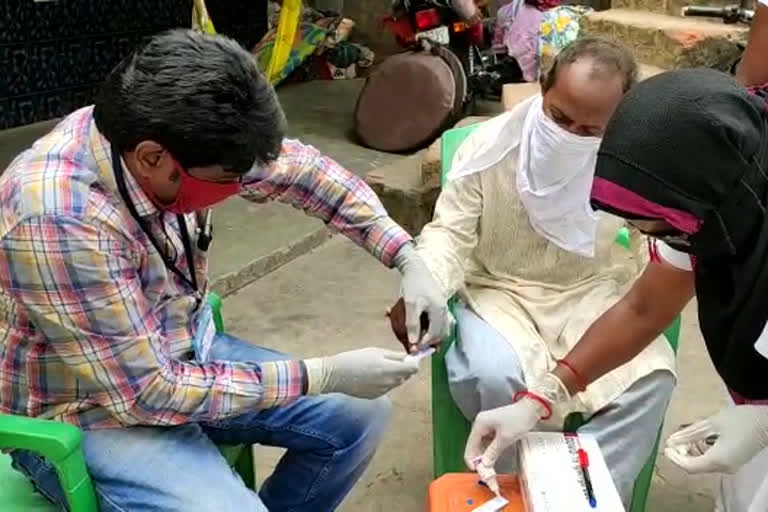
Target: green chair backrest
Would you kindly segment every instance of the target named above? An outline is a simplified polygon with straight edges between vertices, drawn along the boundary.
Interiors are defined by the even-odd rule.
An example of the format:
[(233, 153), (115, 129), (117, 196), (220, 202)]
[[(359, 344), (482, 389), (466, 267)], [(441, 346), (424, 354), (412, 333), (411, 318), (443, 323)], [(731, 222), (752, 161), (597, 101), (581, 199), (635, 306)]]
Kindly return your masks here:
[[(447, 371), (444, 357), (447, 350), (457, 339), (458, 331), (456, 327), (448, 339), (441, 345), (440, 349), (432, 358), (431, 366), (432, 374), (433, 463), (435, 478), (450, 472), (463, 472), (467, 470), (463, 460), (463, 450), (471, 428), (471, 424), (457, 407), (450, 394)], [(477, 124), (464, 127), (456, 128), (444, 132), (441, 138), (441, 185), (445, 185), (455, 152), (466, 137), (474, 130)], [(635, 483), (630, 512), (644, 512), (651, 482), (661, 433), (661, 427), (657, 435), (656, 444)], [(677, 353), (681, 321), (679, 315), (665, 331), (665, 335), (671, 347)], [(581, 414), (575, 413), (566, 418), (564, 430), (569, 431), (575, 430), (585, 423)], [(625, 226), (617, 232), (616, 243), (630, 250), (630, 232)], [(449, 306), (453, 314), (455, 307), (455, 299), (451, 299)]]
[[(446, 352), (457, 337), (457, 330), (455, 326), (453, 331), (437, 352), (431, 359), (433, 442), (433, 460), (434, 474), (436, 478), (446, 473), (463, 472), (467, 469), (463, 461), (463, 450), (471, 428), (470, 423), (456, 405), (451, 396), (448, 386), (448, 376), (444, 357)], [(441, 185), (445, 186), (454, 155), (461, 143), (474, 129), (477, 125), (451, 129), (441, 135)], [(455, 299), (451, 299), (449, 306), (452, 314), (455, 313)]]
[[(96, 498), (81, 449), (82, 432), (73, 425), (42, 419), (0, 414), (0, 448), (16, 448), (34, 451), (45, 457), (56, 469), (61, 487), (67, 497), (70, 508), (73, 512), (94, 512), (98, 510)], [(0, 487), (0, 511), (24, 511), (33, 506), (45, 511), (40, 500), (41, 496), (33, 492), (32, 486), (25, 476), (10, 467), (10, 455), (0, 455), (0, 479), (3, 483)]]

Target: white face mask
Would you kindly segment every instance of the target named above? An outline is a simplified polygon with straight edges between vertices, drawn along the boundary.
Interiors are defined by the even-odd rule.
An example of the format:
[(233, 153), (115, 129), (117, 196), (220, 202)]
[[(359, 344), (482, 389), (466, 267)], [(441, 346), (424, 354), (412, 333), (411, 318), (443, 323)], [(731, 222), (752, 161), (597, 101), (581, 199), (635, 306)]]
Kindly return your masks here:
[(543, 112), (543, 98), (539, 95), (531, 105), (525, 120), (519, 155), (519, 166), (516, 179), (518, 192), (528, 214), (532, 226), (538, 233), (563, 249), (590, 257), (594, 256), (594, 249), (597, 226), (597, 218), (589, 203), (589, 199), (600, 138), (577, 136), (560, 127)]

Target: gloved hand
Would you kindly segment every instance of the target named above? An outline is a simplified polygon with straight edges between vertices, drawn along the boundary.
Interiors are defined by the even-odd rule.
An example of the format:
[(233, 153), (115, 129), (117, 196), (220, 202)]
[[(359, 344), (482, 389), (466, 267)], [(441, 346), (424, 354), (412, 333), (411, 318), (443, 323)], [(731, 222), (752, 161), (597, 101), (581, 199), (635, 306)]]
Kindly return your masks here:
[(473, 424), (465, 449), (465, 461), (468, 467), (473, 470), (477, 470), (477, 460), (480, 459), (483, 466), (493, 468), (500, 455), (522, 436), (533, 429), (540, 419), (547, 415), (547, 409), (540, 403), (528, 397), (524, 397), (516, 403), (498, 408), (484, 411), (478, 414)]
[(418, 371), (418, 362), (404, 360), (405, 354), (379, 348), (371, 347), (341, 353), (328, 357), (308, 359), (304, 361), (308, 374), (309, 383), (308, 395), (337, 392), (361, 398), (372, 399), (383, 395), (392, 389), (399, 386)]
[(725, 408), (710, 418), (698, 422), (671, 435), (667, 440), (664, 453), (667, 458), (690, 473), (706, 473), (711, 472), (734, 473), (760, 451), (768, 445), (768, 406), (748, 405), (739, 405)]
[[(405, 320), (408, 342), (420, 349), (439, 343), (449, 334), (453, 322), (447, 306), (447, 298), (442, 295), (438, 284), (428, 268), (410, 243), (402, 247), (395, 258), (395, 264), (402, 274), (401, 293), (405, 303)], [(426, 333), (422, 338), (421, 321), (421, 315), (426, 312), (428, 319), (428, 328)]]
[(465, 461), (470, 469), (475, 470), (478, 459), (484, 468), (493, 468), (497, 460), (505, 450), (514, 444), (519, 438), (533, 429), (540, 420), (548, 417), (554, 404), (570, 399), (568, 391), (558, 377), (551, 373), (546, 373), (529, 391), (549, 404), (549, 409), (539, 401), (529, 396), (524, 396), (513, 404), (481, 412), (475, 420), (465, 448)]

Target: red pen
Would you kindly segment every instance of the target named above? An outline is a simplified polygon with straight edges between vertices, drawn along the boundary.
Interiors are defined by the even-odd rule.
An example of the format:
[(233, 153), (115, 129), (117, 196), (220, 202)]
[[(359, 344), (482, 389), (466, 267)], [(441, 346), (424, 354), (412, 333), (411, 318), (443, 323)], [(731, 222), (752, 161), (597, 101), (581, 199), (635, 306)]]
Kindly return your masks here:
[(587, 452), (582, 447), (578, 434), (573, 437), (575, 437), (577, 441), (579, 463), (585, 483), (586, 491), (587, 489), (588, 500), (592, 508), (597, 508), (596, 499), (589, 472), (589, 460)]

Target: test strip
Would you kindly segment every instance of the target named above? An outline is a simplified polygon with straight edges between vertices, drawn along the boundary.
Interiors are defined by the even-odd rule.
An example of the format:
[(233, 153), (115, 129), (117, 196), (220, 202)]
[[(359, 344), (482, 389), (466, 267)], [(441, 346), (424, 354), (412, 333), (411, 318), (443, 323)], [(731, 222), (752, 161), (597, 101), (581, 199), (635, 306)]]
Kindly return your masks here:
[(404, 357), (403, 361), (406, 362), (414, 361), (419, 362), (423, 359), (429, 357), (435, 353), (435, 347), (429, 347), (419, 351), (413, 354), (409, 354)]
[(500, 496), (496, 496), (496, 497), (476, 508), (471, 512), (499, 512), (509, 503), (508, 500)]

